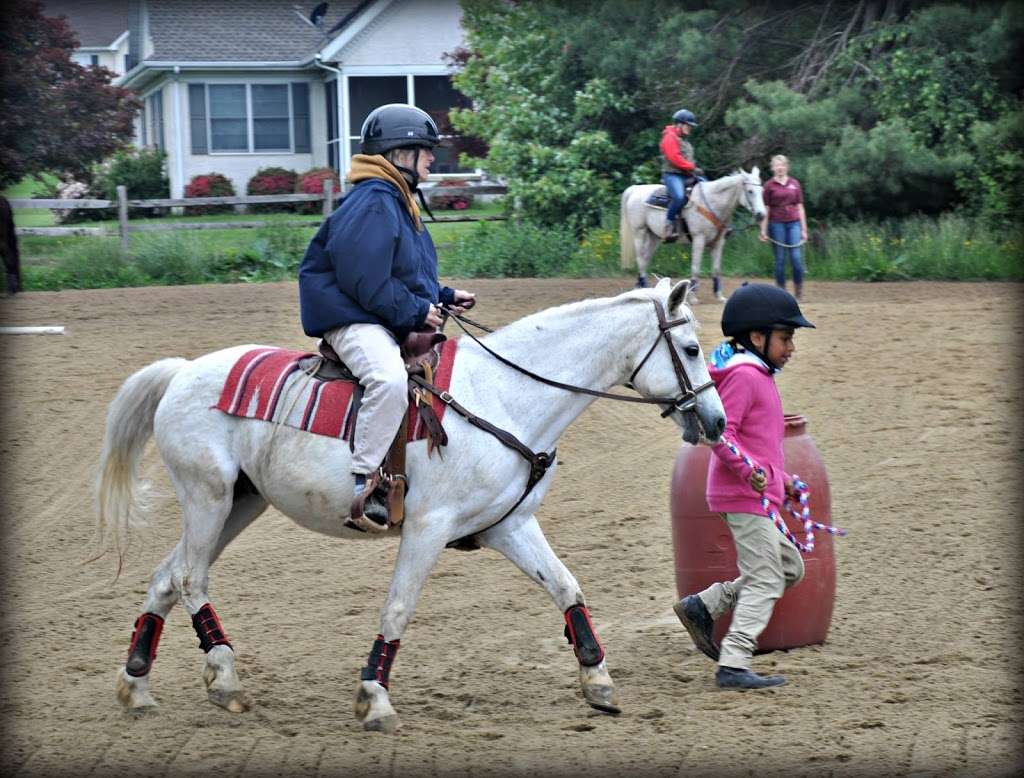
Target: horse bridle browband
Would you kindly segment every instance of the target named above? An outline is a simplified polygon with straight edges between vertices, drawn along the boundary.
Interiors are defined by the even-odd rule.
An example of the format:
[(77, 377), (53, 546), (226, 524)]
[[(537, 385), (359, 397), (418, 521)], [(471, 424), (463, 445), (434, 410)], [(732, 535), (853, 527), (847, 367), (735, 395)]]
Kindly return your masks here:
[[(687, 317), (669, 320), (660, 301), (652, 299), (658, 319), (659, 332), (654, 342), (631, 374), (628, 385), (632, 388), (633, 381), (663, 339), (668, 347), (681, 393), (678, 397), (635, 397), (611, 393), (560, 382), (537, 374), (515, 363), (493, 350), (466, 328), (466, 323), (487, 332), (492, 330), (456, 312), (453, 306), (443, 306), (444, 312), (453, 319), (463, 332), (489, 354), (503, 364), (543, 384), (567, 391), (623, 402), (664, 405), (668, 406), (661, 414), (663, 419), (675, 411), (694, 413), (699, 393), (716, 386), (711, 380), (697, 387), (693, 386), (671, 337), (670, 330), (689, 322)], [(498, 525), (521, 505), (554, 462), (556, 452), (535, 452), (510, 433), (477, 416), (460, 404), (446, 391), (441, 390), (420, 376), (411, 375), (410, 380), (433, 395), (471, 424), (495, 437), (505, 446), (518, 452), (530, 464), (530, 472), (525, 489), (516, 504), (500, 518), (486, 528), (473, 533), (477, 535)], [(447, 543), (449, 547), (461, 547), (472, 535)]]

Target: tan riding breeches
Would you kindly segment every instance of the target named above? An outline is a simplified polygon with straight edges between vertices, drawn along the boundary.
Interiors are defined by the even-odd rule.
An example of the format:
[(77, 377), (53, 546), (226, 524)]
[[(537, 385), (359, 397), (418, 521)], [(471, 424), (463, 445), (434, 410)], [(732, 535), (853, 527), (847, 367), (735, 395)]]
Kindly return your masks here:
[(758, 638), (770, 621), (775, 603), (787, 588), (799, 582), (804, 577), (804, 564), (799, 551), (785, 538), (767, 517), (751, 514), (731, 513), (722, 515), (728, 524), (734, 540), (740, 576), (736, 580), (716, 583), (698, 594), (712, 617), (716, 619), (733, 609), (730, 629), (721, 644), (719, 666), (749, 669)]
[(354, 448), (351, 469), (354, 474), (368, 475), (377, 469), (382, 463), (407, 411), (407, 374), (399, 346), (390, 332), (382, 326), (373, 324), (354, 324), (329, 331), (323, 336), (364, 387), (364, 396), (359, 410), (353, 443)]

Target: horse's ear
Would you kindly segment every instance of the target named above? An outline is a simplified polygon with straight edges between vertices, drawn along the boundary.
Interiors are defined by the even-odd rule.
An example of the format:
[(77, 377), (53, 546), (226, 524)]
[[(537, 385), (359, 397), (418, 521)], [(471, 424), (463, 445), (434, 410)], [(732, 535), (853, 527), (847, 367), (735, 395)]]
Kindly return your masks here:
[(656, 284), (655, 289), (660, 289), (671, 286), (671, 279), (668, 277), (661, 277)]
[(760, 174), (759, 167), (755, 165), (752, 169), (751, 171), (751, 175), (752, 175), (759, 178)]
[(687, 294), (690, 288), (690, 280), (684, 280), (675, 285), (672, 289), (669, 296), (667, 307), (669, 312), (673, 311), (681, 305), (685, 303)]

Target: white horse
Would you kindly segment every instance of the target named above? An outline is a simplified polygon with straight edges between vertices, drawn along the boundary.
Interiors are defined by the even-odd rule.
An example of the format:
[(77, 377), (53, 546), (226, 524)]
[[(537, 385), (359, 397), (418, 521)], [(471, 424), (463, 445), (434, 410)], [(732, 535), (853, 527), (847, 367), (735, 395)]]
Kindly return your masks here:
[[(471, 536), (481, 545), (497, 550), (546, 590), (565, 617), (579, 664), (585, 700), (599, 710), (618, 712), (614, 688), (577, 581), (551, 549), (535, 516), (553, 475), (553, 465), (522, 500), (528, 469), (520, 455), (448, 408), (444, 421), (449, 441), (443, 456), (428, 456), (426, 442), (408, 444), (406, 517), (401, 526), (376, 535), (344, 527), (352, 495), (347, 442), (261, 421), (233, 417), (213, 409), (234, 361), (253, 346), (238, 346), (192, 359), (163, 359), (128, 377), (110, 406), (97, 486), (101, 530), (122, 549), (130, 526), (141, 522), (136, 466), (148, 438), (153, 434), (182, 508), (183, 533), (178, 544), (154, 571), (125, 666), (118, 673), (118, 698), (129, 711), (156, 706), (147, 684), (163, 620), (179, 599), (190, 614), (207, 657), (203, 675), (211, 702), (238, 713), (251, 705), (236, 674), (233, 650), (207, 597), (208, 570), (227, 545), (271, 505), (307, 529), (352, 541), (401, 534), (391, 585), (380, 618), (380, 630), (357, 693), (356, 712), (368, 730), (394, 731), (398, 722), (387, 691), (389, 668), (428, 575), (447, 543)], [(666, 278), (654, 288), (567, 305), (533, 314), (486, 337), (487, 347), (544, 377), (600, 391), (627, 384), (653, 402), (682, 427), (684, 439), (716, 441), (724, 430), (725, 412), (710, 380), (696, 334), (697, 322), (685, 304), (688, 282), (672, 287)], [(450, 385), (451, 396), (476, 414), (509, 432), (535, 451), (552, 453), (562, 433), (595, 397), (547, 386), (497, 361), (476, 343), (463, 338), (458, 349)]]
[[(695, 303), (704, 249), (710, 245), (712, 253), (713, 292), (717, 301), (725, 302), (721, 284), (721, 257), (728, 228), (735, 210), (741, 202), (760, 222), (766, 215), (759, 169), (756, 165), (750, 172), (739, 170), (728, 176), (695, 185), (682, 213), (692, 237), (691, 290), (688, 302)], [(634, 185), (627, 188), (621, 196), (620, 219), (620, 251), (622, 267), (630, 267), (635, 263), (638, 268), (638, 286), (647, 287), (647, 267), (658, 245), (663, 240), (667, 210), (649, 205), (645, 200), (662, 185)]]

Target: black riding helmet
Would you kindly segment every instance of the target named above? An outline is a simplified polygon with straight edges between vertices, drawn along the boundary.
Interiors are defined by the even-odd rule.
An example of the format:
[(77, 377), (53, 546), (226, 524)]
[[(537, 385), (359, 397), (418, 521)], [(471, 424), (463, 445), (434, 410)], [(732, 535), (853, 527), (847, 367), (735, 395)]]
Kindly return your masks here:
[[(373, 110), (364, 121), (361, 130), (361, 150), (363, 154), (383, 154), (393, 149), (404, 148), (411, 148), (415, 150), (413, 165), (411, 169), (395, 165), (398, 169), (410, 179), (413, 190), (418, 192), (419, 176), (417, 171), (420, 148), (432, 148), (441, 143), (436, 123), (425, 111), (408, 104), (395, 103), (381, 106)], [(429, 214), (430, 210), (421, 194), (420, 199)]]
[(724, 307), (721, 325), (723, 334), (732, 338), (760, 358), (774, 370), (779, 369), (767, 358), (768, 344), (766, 339), (764, 354), (753, 346), (750, 337), (751, 331), (765, 332), (770, 340), (772, 330), (816, 327), (803, 316), (796, 299), (786, 290), (774, 285), (745, 283), (730, 296)]
[(698, 127), (694, 113), (686, 109), (680, 109), (674, 113), (672, 119), (674, 123), (685, 123), (693, 127)]
[(365, 154), (380, 154), (396, 148), (415, 147), (433, 148), (441, 142), (436, 122), (424, 111), (409, 104), (394, 103), (381, 106), (372, 111), (365, 120), (361, 129), (361, 151)]

